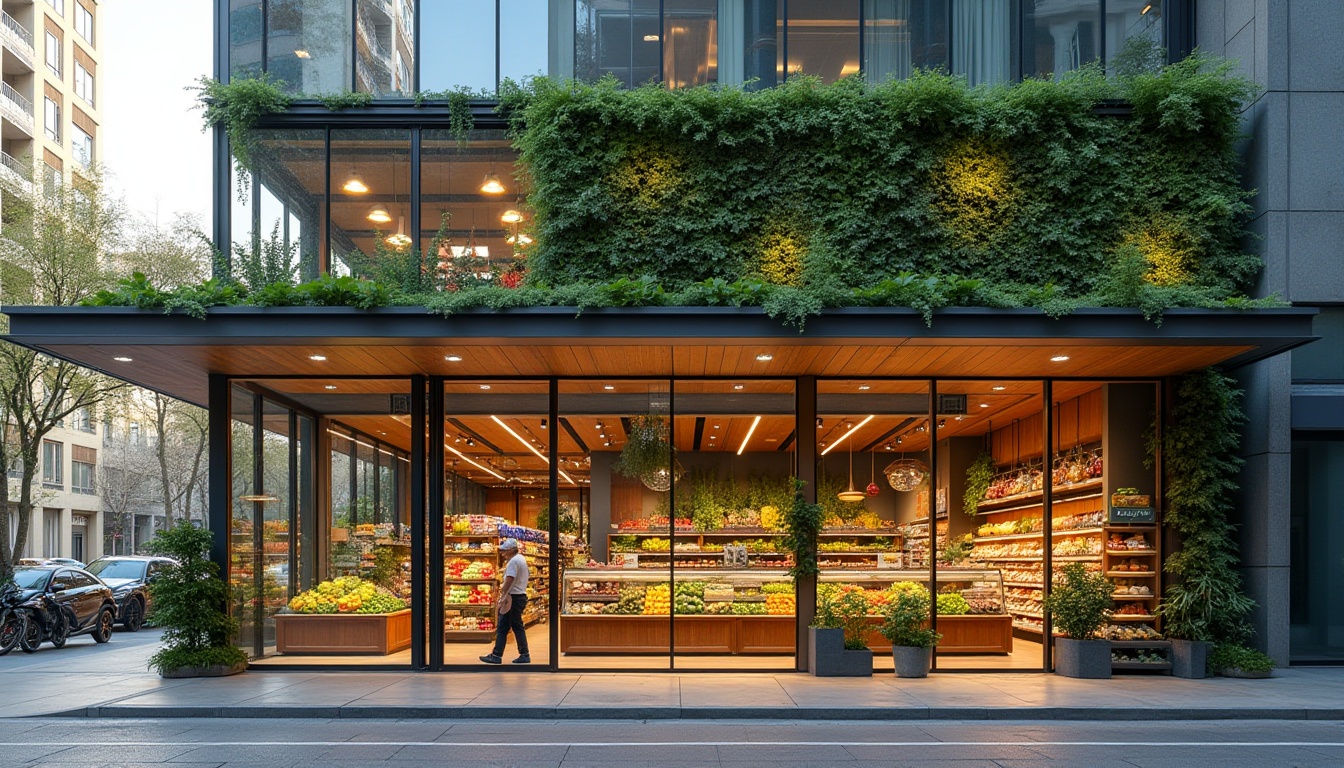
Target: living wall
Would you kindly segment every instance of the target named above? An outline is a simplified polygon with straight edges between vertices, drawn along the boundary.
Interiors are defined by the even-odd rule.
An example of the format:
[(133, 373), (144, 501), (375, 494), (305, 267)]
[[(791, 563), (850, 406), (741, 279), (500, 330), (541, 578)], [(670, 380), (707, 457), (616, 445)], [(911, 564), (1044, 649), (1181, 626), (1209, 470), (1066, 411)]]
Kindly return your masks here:
[[(1225, 297), (1246, 290), (1261, 263), (1240, 249), (1248, 194), (1239, 184), (1235, 153), (1240, 106), (1250, 87), (1207, 58), (1197, 56), (1163, 70), (1110, 81), (1091, 68), (1056, 81), (1030, 80), (1010, 86), (969, 88), (958, 78), (930, 72), (872, 87), (856, 77), (829, 86), (803, 77), (758, 93), (726, 88), (622, 90), (613, 80), (591, 85), (537, 80), (515, 113), (517, 137), (540, 237), (530, 261), (532, 283), (555, 285), (649, 276), (671, 292), (710, 278), (756, 278), (773, 285), (865, 287), (903, 273), (971, 277), (996, 286), (1052, 286), (1070, 296), (1104, 292), (1117, 273), (1136, 269), (1150, 286), (1201, 288)], [(1133, 106), (1129, 117), (1098, 114), (1106, 99), (1122, 99)]]

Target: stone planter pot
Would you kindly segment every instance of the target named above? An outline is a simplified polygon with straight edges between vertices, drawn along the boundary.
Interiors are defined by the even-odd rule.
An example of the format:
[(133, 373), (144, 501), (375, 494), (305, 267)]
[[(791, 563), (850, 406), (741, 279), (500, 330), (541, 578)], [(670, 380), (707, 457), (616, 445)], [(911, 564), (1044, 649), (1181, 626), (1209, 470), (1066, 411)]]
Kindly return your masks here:
[(1207, 655), (1213, 644), (1203, 641), (1194, 641), (1179, 639), (1172, 639), (1171, 658), (1173, 676), (1189, 679), (1202, 679), (1206, 677)]
[(1078, 640), (1070, 638), (1056, 638), (1055, 643), (1054, 663), (1056, 674), (1073, 678), (1088, 679), (1107, 679), (1111, 677), (1111, 643), (1106, 640)]
[(811, 627), (809, 631), (809, 670), (813, 676), (873, 676), (873, 666), (872, 651), (868, 649), (858, 650), (848, 650), (844, 648), (844, 634), (842, 629), (826, 629)]
[(169, 671), (161, 672), (161, 677), (167, 679), (176, 679), (206, 677), (220, 677), (238, 674), (246, 670), (249, 663), (243, 661), (231, 666), (221, 665), (213, 665), (205, 667), (187, 667)]
[(900, 678), (923, 678), (928, 676), (931, 667), (932, 649), (928, 647), (892, 646), (895, 674)]
[(1270, 671), (1248, 671), (1237, 668), (1224, 668), (1217, 673), (1221, 676), (1230, 678), (1253, 679), (1263, 679), (1270, 678), (1274, 672)]

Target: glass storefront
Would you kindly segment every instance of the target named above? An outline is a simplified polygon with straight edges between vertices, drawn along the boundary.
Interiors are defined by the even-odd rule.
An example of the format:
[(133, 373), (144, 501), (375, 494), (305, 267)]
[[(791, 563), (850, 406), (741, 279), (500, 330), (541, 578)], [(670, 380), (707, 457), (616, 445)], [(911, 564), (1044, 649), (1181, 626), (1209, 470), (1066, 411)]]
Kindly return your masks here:
[(293, 93), (310, 95), (354, 91), (390, 98), (460, 88), (491, 95), (505, 82), (540, 75), (593, 81), (610, 76), (628, 88), (659, 81), (675, 88), (714, 83), (762, 88), (777, 85), (786, 77), (801, 73), (829, 82), (864, 71), (869, 82), (908, 77), (915, 68), (946, 68), (975, 84), (1005, 82), (1021, 76), (1058, 75), (1099, 59), (1111, 65), (1130, 39), (1166, 45), (1163, 0), (843, 0), (473, 0), (422, 3), (417, 0), (231, 0), (228, 46), (231, 72), (236, 76), (269, 71)]
[[(889, 647), (876, 630), (887, 604), (905, 590), (929, 590), (932, 624), (941, 634), (934, 667), (944, 670), (1045, 669), (1050, 664), (1049, 621), (1041, 606), (1053, 574), (1068, 562), (1106, 573), (1115, 582), (1117, 609), (1106, 634), (1132, 644), (1157, 640), (1161, 568), (1157, 476), (1145, 454), (1159, 390), (1153, 382), (830, 379), (815, 381), (815, 401), (798, 379), (517, 379), (484, 377), (440, 380), (442, 419), (427, 418), (427, 448), (415, 455), (408, 380), (324, 379), (239, 381), (233, 388), (233, 509), (230, 575), (245, 646), (261, 665), (422, 665), (442, 670), (476, 665), (498, 629), (497, 603), (506, 561), (498, 551), (501, 537), (517, 538), (530, 572), (523, 622), (533, 666), (564, 670), (793, 670), (799, 632), (817, 602), (863, 599), (877, 669), (891, 669)], [(795, 478), (812, 474), (825, 521), (816, 549), (821, 576), (799, 595), (784, 538)], [(442, 458), (422, 523), (413, 515), (412, 465)], [(1134, 646), (1135, 664), (1165, 650)], [(324, 353), (313, 352), (315, 368), (330, 364)], [(518, 641), (511, 635), (504, 656), (512, 659)]]
[(1328, 585), (1338, 585), (1344, 577), (1344, 568), (1338, 554), (1344, 546), (1344, 435), (1337, 433), (1296, 433), (1292, 445), (1290, 558), (1291, 562), (1290, 609), (1290, 655), (1294, 663), (1339, 663), (1344, 660), (1344, 607)]

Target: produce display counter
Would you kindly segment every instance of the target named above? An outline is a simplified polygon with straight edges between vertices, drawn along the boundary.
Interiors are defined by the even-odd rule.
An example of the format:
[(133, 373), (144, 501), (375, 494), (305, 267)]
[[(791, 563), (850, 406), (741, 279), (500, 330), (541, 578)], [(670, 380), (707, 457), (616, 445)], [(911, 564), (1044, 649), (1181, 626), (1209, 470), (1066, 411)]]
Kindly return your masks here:
[(407, 609), (385, 614), (320, 614), (280, 613), (275, 616), (276, 650), (282, 654), (336, 654), (385, 656), (408, 648), (411, 643), (411, 611)]

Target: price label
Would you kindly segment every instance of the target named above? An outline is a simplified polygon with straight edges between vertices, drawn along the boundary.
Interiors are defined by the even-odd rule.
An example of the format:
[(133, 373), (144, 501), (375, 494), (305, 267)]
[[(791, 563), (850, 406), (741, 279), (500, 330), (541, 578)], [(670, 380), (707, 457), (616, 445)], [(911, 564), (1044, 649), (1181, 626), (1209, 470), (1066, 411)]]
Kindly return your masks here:
[(1111, 523), (1124, 524), (1156, 523), (1156, 513), (1154, 507), (1129, 507), (1110, 505), (1108, 521)]
[(903, 558), (902, 553), (878, 553), (877, 567), (880, 569), (902, 569), (903, 565)]

